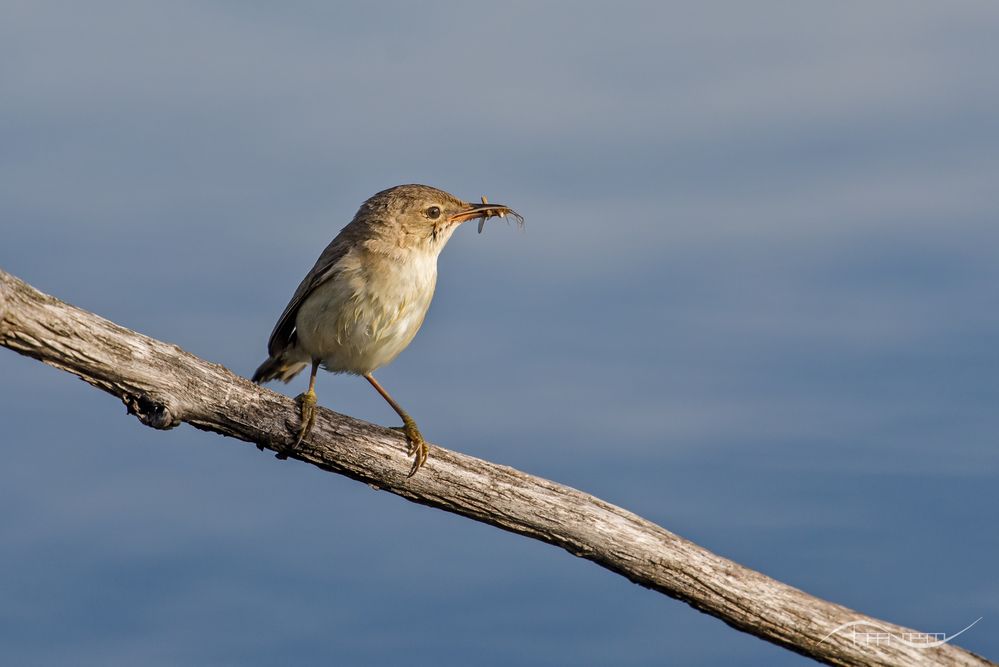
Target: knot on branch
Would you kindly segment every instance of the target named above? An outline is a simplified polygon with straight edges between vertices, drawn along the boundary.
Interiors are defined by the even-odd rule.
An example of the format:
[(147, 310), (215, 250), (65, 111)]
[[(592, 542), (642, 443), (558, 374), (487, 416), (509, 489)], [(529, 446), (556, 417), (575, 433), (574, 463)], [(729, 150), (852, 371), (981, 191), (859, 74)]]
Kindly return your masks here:
[(127, 408), (128, 413), (136, 416), (141, 423), (156, 429), (164, 430), (173, 428), (181, 423), (181, 418), (169, 406), (143, 394), (135, 395), (126, 394), (122, 398)]

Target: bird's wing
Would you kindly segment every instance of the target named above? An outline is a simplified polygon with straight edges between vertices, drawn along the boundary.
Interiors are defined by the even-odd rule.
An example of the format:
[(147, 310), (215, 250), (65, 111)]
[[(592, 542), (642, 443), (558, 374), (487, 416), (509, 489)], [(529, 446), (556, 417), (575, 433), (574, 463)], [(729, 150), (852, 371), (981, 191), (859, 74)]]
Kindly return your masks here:
[(350, 247), (350, 241), (339, 235), (325, 248), (314, 266), (300, 284), (278, 320), (268, 340), (268, 352), (271, 357), (276, 357), (293, 342), (295, 331), (297, 313), (307, 297), (320, 285), (334, 276), (337, 272), (336, 268), (337, 262), (346, 255)]

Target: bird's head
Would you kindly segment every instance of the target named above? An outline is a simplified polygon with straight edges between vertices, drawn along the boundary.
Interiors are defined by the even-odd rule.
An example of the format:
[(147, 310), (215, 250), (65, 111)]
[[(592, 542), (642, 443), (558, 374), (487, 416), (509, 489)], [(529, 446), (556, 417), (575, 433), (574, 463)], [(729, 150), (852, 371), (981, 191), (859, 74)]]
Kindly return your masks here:
[(410, 184), (392, 187), (377, 193), (363, 203), (352, 223), (360, 225), (383, 241), (392, 242), (402, 248), (439, 252), (457, 227), (468, 220), (510, 216), (522, 224), (524, 219), (512, 209), (501, 204), (479, 203), (466, 202), (446, 192), (426, 185)]

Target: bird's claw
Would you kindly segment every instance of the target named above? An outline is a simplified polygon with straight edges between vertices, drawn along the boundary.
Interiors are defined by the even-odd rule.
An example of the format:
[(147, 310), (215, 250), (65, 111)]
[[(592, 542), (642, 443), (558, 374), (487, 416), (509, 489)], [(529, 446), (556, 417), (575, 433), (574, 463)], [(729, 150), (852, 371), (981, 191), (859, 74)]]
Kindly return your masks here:
[(278, 458), (286, 459), (289, 453), (297, 449), (302, 442), (310, 433), (315, 422), (316, 414), (317, 397), (314, 390), (310, 390), (297, 396), (295, 400), (300, 404), (301, 425), (294, 443), (278, 454)]
[(412, 477), (420, 469), (427, 459), (429, 452), (429, 445), (423, 437), (418, 428), (414, 420), (410, 418), (406, 418), (402, 427), (389, 427), (404, 434), (407, 440), (408, 445), (407, 452), (407, 456), (415, 456), (412, 467), (407, 476)]

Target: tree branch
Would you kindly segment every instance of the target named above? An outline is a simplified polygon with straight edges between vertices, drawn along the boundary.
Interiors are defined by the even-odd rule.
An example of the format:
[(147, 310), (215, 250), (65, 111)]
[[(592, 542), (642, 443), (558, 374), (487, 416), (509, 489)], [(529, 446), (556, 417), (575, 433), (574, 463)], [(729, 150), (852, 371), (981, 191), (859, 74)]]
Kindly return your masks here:
[[(419, 503), (452, 512), (557, 546), (720, 619), (732, 627), (823, 662), (840, 665), (993, 664), (950, 643), (928, 649), (905, 643), (914, 631), (866, 616), (810, 595), (719, 556), (621, 508), (574, 489), (509, 468), (434, 446), (427, 464), (412, 478), (405, 477), (409, 469), (404, 438), (396, 432), (321, 408), (311, 436), (292, 457)], [(120, 399), (141, 422), (156, 429), (169, 429), (183, 422), (279, 452), (288, 445), (298, 422), (298, 406), (289, 398), (258, 386), (219, 365), (201, 359), (171, 344), (152, 339), (42, 293), (0, 269), (0, 345), (73, 374)], [(853, 631), (889, 633), (892, 639), (877, 643), (858, 640)], [(870, 624), (836, 631), (842, 625), (858, 621)]]

